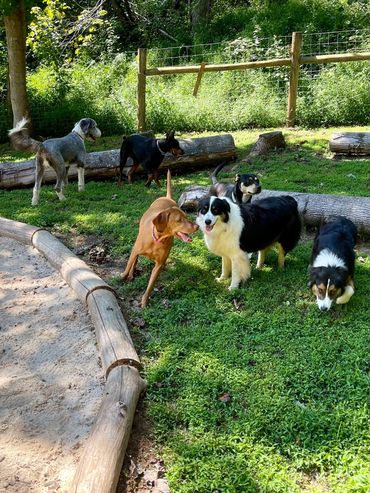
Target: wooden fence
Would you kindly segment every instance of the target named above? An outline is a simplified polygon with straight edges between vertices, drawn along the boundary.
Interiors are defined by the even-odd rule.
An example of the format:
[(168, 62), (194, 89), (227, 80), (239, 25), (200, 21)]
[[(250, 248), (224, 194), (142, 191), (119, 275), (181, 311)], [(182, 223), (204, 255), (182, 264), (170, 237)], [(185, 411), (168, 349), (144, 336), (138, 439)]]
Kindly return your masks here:
[(288, 127), (293, 127), (295, 123), (296, 113), (296, 107), (300, 66), (306, 64), (320, 64), (348, 62), (370, 60), (370, 52), (350, 53), (321, 55), (301, 56), (302, 37), (302, 32), (293, 32), (290, 48), (290, 57), (267, 60), (237, 63), (211, 64), (202, 63), (197, 65), (177, 66), (147, 68), (147, 50), (143, 48), (138, 49), (138, 130), (142, 131), (146, 130), (146, 81), (147, 77), (179, 74), (187, 74), (192, 73), (197, 74), (193, 94), (195, 97), (199, 88), (203, 74), (206, 72), (213, 72), (255, 69), (286, 66), (290, 66), (290, 73), (286, 123)]

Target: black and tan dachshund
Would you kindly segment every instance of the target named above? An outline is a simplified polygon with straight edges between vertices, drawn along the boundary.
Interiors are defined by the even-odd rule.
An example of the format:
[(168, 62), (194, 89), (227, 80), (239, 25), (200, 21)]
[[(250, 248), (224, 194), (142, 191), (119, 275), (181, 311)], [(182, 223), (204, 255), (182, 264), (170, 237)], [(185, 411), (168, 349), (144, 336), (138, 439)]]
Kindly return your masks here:
[(127, 164), (128, 158), (131, 158), (133, 162), (128, 173), (128, 182), (131, 183), (133, 179), (133, 175), (141, 165), (143, 169), (147, 172), (147, 178), (145, 186), (149, 187), (153, 179), (157, 185), (160, 186), (158, 170), (163, 160), (165, 155), (169, 153), (176, 157), (184, 154), (177, 139), (175, 139), (175, 133), (172, 131), (167, 133), (165, 139), (158, 139), (145, 136), (138, 134), (134, 134), (124, 138), (122, 144), (120, 152), (120, 183), (122, 182), (123, 174), (123, 169)]

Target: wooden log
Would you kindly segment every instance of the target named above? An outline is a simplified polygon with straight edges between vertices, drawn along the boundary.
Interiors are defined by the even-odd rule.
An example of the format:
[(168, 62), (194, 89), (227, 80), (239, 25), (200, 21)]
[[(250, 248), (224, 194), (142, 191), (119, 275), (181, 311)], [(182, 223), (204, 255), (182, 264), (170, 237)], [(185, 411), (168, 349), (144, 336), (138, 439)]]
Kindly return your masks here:
[(142, 379), (137, 369), (129, 366), (120, 366), (111, 370), (106, 381), (104, 398), (92, 431), (84, 446), (82, 455), (69, 493), (115, 493), (131, 429), (136, 406), (140, 394), (145, 387), (145, 383)]
[(34, 234), (39, 231), (43, 229), (20, 222), (14, 221), (4, 218), (0, 217), (0, 234), (16, 240), (23, 243), (27, 244), (32, 245), (32, 239)]
[(106, 284), (88, 268), (86, 264), (75, 256), (60, 242), (49, 233), (32, 226), (0, 218), (0, 234), (28, 244), (33, 244), (62, 275), (83, 302), (87, 301), (88, 307), (95, 327), (102, 360), (106, 376), (106, 382), (103, 400), (94, 427), (85, 444), (73, 481), (70, 491), (74, 493), (115, 493), (128, 442), (138, 399), (146, 384), (138, 372), (140, 362), (133, 345), (127, 326), (115, 297)]
[(47, 231), (43, 230), (39, 230), (34, 233), (32, 242), (35, 247), (44, 255), (54, 268), (60, 271), (63, 278), (72, 288), (83, 303), (86, 304), (88, 295), (93, 291), (99, 288), (113, 291), (113, 289), (107, 284), (96, 274), (80, 259), (75, 255), (57, 239)]
[(115, 295), (111, 292), (104, 289), (98, 289), (90, 293), (87, 299), (87, 303), (90, 314), (96, 330), (96, 334), (101, 356), (103, 368), (107, 376), (113, 367), (124, 364), (133, 366), (140, 369), (141, 365), (132, 340), (125, 320), (120, 309)]
[[(343, 196), (320, 194), (312, 194), (293, 192), (263, 190), (260, 194), (252, 199), (254, 202), (266, 197), (274, 196), (289, 195), (295, 198), (298, 204), (298, 208), (304, 223), (309, 226), (317, 226), (328, 217), (334, 215), (342, 215), (353, 221), (356, 225), (360, 234), (370, 236), (370, 198), (366, 197)], [(190, 212), (196, 210), (197, 206), (199, 200), (207, 196), (210, 187), (193, 186), (186, 189), (180, 197), (178, 203), (181, 208)]]
[(255, 156), (265, 155), (274, 150), (280, 148), (286, 148), (286, 143), (284, 137), (281, 131), (267, 132), (269, 133), (260, 134), (256, 143), (255, 143), (247, 157), (242, 161), (250, 163)]
[(330, 151), (337, 154), (352, 155), (370, 155), (370, 132), (338, 132), (333, 134), (329, 142), (329, 147)]
[[(236, 157), (236, 149), (234, 140), (231, 134), (220, 135), (190, 139), (179, 139), (180, 144), (186, 153), (177, 159), (166, 156), (161, 166), (164, 172), (169, 168), (174, 171), (190, 171), (204, 167), (213, 165), (222, 161), (233, 161)], [(33, 186), (34, 182), (34, 159), (21, 162), (8, 162), (0, 163), (0, 188), (9, 189), (27, 186)], [(92, 179), (99, 178), (118, 177), (119, 169), (119, 149), (113, 150), (87, 153), (85, 172), (85, 176)], [(51, 168), (46, 168), (44, 178), (44, 183), (55, 183), (55, 171)], [(77, 167), (71, 164), (68, 175), (70, 179), (77, 179)], [(123, 171), (127, 174), (130, 167), (126, 167)]]

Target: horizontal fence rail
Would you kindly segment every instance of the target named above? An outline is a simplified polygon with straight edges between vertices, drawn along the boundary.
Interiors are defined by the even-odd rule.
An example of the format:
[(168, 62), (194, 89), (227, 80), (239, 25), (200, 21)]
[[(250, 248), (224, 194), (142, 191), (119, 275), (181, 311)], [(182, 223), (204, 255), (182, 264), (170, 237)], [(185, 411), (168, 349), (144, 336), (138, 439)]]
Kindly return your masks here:
[[(138, 49), (139, 66), (138, 77), (138, 128), (140, 132), (146, 129), (145, 114), (146, 77), (191, 74), (197, 74), (193, 93), (196, 97), (204, 73), (215, 72), (252, 70), (281, 67), (290, 67), (290, 71), (286, 122), (287, 126), (294, 126), (296, 117), (296, 110), (300, 67), (306, 65), (317, 65), (370, 60), (370, 30), (304, 34), (295, 31), (291, 37), (285, 36), (280, 38), (274, 37), (271, 42), (266, 38), (254, 42), (240, 39), (230, 43), (217, 43), (206, 45), (198, 45), (166, 48), (155, 50)], [(252, 60), (235, 61), (224, 63), (219, 63), (220, 51), (233, 59), (243, 58), (246, 52)], [(148, 66), (148, 61), (163, 61), (167, 65), (157, 66)], [(265, 55), (279, 52), (281, 56), (268, 59)]]

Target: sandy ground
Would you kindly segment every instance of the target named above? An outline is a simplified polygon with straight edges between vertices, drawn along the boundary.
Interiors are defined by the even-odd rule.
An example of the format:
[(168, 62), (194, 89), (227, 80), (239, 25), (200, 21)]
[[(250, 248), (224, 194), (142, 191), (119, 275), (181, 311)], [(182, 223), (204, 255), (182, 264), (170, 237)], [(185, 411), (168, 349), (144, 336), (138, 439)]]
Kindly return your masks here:
[(12, 493), (47, 493), (67, 491), (73, 477), (82, 445), (91, 429), (101, 401), (104, 384), (93, 327), (87, 311), (61, 277), (36, 250), (0, 236), (0, 491)]

